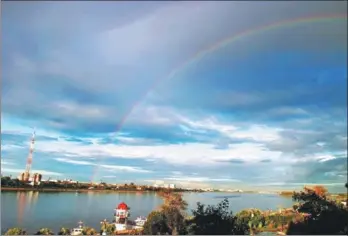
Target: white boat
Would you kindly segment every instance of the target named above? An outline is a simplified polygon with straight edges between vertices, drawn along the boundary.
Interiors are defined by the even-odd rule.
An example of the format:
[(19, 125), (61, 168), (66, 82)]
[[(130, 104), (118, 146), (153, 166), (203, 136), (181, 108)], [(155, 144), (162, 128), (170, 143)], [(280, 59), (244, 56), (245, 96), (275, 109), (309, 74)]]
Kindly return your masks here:
[(83, 228), (83, 222), (81, 221), (78, 222), (78, 227), (72, 229), (71, 231), (71, 235), (82, 235), (83, 233), (82, 234)]
[(146, 223), (147, 219), (148, 218), (140, 216), (138, 217), (137, 217), (135, 221), (133, 222), (135, 222), (135, 226), (132, 228), (137, 229), (141, 229), (143, 228), (145, 223)]

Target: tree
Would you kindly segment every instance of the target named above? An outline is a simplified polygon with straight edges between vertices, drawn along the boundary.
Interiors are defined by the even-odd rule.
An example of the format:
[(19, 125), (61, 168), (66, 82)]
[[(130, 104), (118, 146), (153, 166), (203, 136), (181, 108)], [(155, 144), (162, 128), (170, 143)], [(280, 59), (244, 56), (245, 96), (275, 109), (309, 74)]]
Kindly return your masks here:
[(186, 230), (185, 219), (183, 215), (178, 208), (172, 207), (165, 207), (162, 211), (162, 212), (164, 215), (166, 222), (167, 226), (170, 230), (171, 234), (174, 235), (181, 234), (181, 235), (186, 233)]
[[(298, 211), (307, 215), (303, 222), (291, 223), (288, 229), (288, 234), (348, 234), (348, 228), (347, 224), (348, 220), (348, 209), (342, 205), (338, 204), (334, 201), (328, 198), (326, 189), (320, 186), (320, 188), (306, 188), (302, 191), (293, 195), (293, 200), (300, 202), (298, 207)], [(321, 192), (317, 190), (321, 188)]]
[(50, 230), (52, 229), (46, 228), (42, 228), (34, 235), (54, 235), (54, 233)]
[(172, 233), (169, 228), (166, 221), (166, 218), (163, 212), (159, 211), (153, 211), (148, 215), (146, 223), (144, 225), (143, 229), (143, 233), (146, 235), (170, 234)]
[(188, 205), (186, 201), (183, 198), (181, 193), (167, 192), (163, 192), (159, 194), (164, 198), (164, 202), (161, 208), (163, 208), (163, 209), (167, 207), (175, 208), (181, 211), (185, 211), (186, 210)]
[(202, 235), (213, 234), (227, 235), (234, 234), (243, 234), (247, 233), (247, 228), (244, 224), (237, 225), (236, 221), (236, 217), (233, 216), (232, 212), (229, 211), (229, 203), (227, 199), (225, 199), (216, 206), (209, 205), (206, 207), (202, 204), (198, 202), (197, 205), (197, 209), (192, 211), (193, 215), (192, 219), (188, 220), (189, 227), (188, 228), (188, 234), (198, 234)]
[(71, 234), (70, 229), (62, 227), (58, 233), (58, 235), (70, 235)]
[(94, 228), (90, 227), (84, 227), (82, 233), (84, 235), (96, 235), (96, 230)]
[(247, 210), (243, 210), (236, 215), (236, 224), (238, 225), (247, 227), (251, 234), (258, 231), (258, 229), (263, 228), (261, 227), (265, 226), (265, 218), (262, 214), (262, 211), (258, 209), (245, 209)]
[(9, 228), (5, 234), (6, 235), (26, 235), (26, 231), (22, 230), (24, 229), (18, 228), (10, 228), (10, 230)]
[(113, 234), (115, 232), (116, 228), (114, 224), (110, 224), (106, 219), (104, 221), (100, 222), (101, 224), (101, 235), (104, 231), (105, 232), (110, 235), (111, 234)]

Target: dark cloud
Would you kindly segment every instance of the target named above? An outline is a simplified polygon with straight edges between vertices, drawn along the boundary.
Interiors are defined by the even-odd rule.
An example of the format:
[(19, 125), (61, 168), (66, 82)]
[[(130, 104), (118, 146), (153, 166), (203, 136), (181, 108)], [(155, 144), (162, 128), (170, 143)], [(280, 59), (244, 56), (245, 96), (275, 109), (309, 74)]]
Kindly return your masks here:
[(218, 160), (218, 162), (226, 163), (237, 164), (241, 164), (245, 163), (245, 161), (240, 159), (231, 159), (229, 160)]
[(270, 159), (264, 159), (259, 162), (264, 163), (269, 163), (273, 161)]
[(311, 161), (303, 163), (303, 162), (293, 165), (292, 168), (291, 175), (293, 179), (292, 182), (302, 182), (304, 181), (309, 183), (313, 182), (314, 183), (321, 183), (340, 182), (344, 183), (347, 179), (347, 155), (346, 157), (329, 160), (320, 162), (316, 161)]

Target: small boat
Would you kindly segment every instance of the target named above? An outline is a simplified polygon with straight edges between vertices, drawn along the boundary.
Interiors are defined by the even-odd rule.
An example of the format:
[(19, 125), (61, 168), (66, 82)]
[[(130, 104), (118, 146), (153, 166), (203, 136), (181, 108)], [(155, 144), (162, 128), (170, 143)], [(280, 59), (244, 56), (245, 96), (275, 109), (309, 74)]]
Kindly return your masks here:
[(145, 223), (146, 223), (147, 219), (148, 218), (140, 216), (138, 217), (137, 217), (135, 221), (134, 220), (135, 224), (134, 228), (137, 229), (143, 228)]
[(83, 228), (83, 222), (81, 221), (78, 222), (78, 227), (72, 229), (71, 231), (71, 235), (82, 235), (83, 233), (82, 234)]

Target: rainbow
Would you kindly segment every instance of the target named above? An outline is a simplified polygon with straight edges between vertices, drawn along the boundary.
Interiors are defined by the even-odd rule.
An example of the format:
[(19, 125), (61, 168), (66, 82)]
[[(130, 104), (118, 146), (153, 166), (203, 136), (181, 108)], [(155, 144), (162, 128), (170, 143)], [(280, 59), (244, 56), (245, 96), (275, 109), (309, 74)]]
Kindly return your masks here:
[[(170, 79), (175, 77), (178, 73), (183, 71), (204, 58), (206, 56), (216, 51), (217, 50), (232, 44), (237, 41), (262, 33), (269, 31), (274, 30), (280, 29), (288, 27), (292, 27), (304, 24), (316, 23), (333, 22), (339, 20), (347, 20), (347, 14), (337, 14), (335, 15), (309, 16), (309, 17), (298, 18), (275, 22), (265, 25), (243, 31), (232, 35), (212, 45), (205, 49), (200, 51), (171, 71), (167, 76), (156, 79), (152, 85), (144, 94), (128, 111), (119, 123), (116, 128), (115, 134), (119, 132), (124, 124), (135, 108), (139, 106), (154, 89), (162, 82)], [(95, 170), (92, 176), (92, 181), (96, 175), (100, 165), (96, 165)]]

